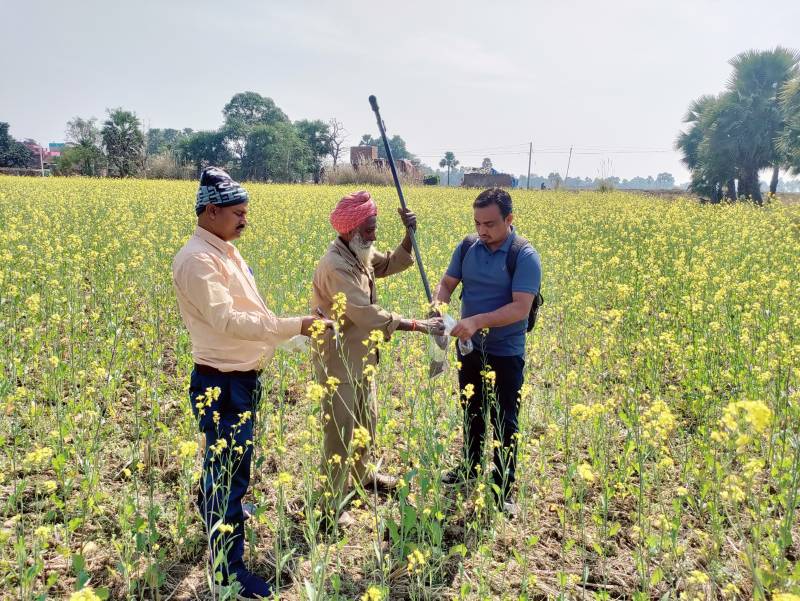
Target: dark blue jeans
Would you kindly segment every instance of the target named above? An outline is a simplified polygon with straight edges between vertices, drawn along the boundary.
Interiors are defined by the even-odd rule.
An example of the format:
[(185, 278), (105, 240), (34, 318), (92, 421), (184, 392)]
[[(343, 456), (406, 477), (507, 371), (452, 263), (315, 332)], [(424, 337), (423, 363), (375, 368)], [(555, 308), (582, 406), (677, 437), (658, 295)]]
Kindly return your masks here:
[[(494, 463), (493, 480), (505, 498), (515, 480), (519, 405), (519, 393), (523, 383), (524, 358), (520, 356), (499, 356), (483, 353), (477, 348), (467, 355), (458, 357), (461, 363), (459, 378), (462, 405), (465, 411), (464, 422), (464, 465), (472, 474), (481, 463), (487, 418), (493, 426), (495, 440), (501, 443), (494, 448)], [(494, 385), (484, 379), (480, 371), (490, 370), (495, 372)], [(474, 393), (468, 400), (463, 393), (468, 384), (472, 384)]]
[[(206, 448), (198, 494), (198, 508), (210, 538), (210, 561), (213, 566), (218, 555), (225, 554), (227, 559), (218, 566), (225, 580), (244, 569), (244, 518), (242, 500), (249, 486), (253, 444), (254, 419), (261, 394), (260, 380), (256, 372), (215, 373), (198, 373), (196, 367), (191, 374), (190, 397), (192, 409), (206, 438)], [(209, 404), (208, 389), (219, 388), (219, 396)], [(233, 532), (220, 533), (220, 524), (233, 527)]]

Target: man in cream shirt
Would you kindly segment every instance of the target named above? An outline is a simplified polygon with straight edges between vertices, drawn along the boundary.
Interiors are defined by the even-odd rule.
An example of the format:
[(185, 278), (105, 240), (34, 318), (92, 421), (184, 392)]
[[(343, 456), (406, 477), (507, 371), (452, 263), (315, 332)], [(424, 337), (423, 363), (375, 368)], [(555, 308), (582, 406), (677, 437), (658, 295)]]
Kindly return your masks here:
[(308, 335), (312, 323), (319, 318), (315, 316), (279, 318), (270, 311), (259, 294), (251, 271), (231, 241), (239, 237), (247, 224), (248, 193), (224, 171), (215, 167), (208, 167), (202, 173), (196, 204), (198, 224), (193, 235), (173, 260), (173, 281), (181, 314), (191, 338), (194, 369), (191, 375), (190, 398), (192, 409), (207, 440), (198, 503), (208, 534), (210, 562), (221, 573), (223, 586), (239, 582), (241, 598), (255, 598), (271, 596), (271, 588), (267, 582), (246, 570), (243, 560), (244, 546), (244, 514), (241, 501), (249, 485), (252, 454), (253, 418), (261, 395), (260, 370), (271, 359), (278, 344), (298, 334)]

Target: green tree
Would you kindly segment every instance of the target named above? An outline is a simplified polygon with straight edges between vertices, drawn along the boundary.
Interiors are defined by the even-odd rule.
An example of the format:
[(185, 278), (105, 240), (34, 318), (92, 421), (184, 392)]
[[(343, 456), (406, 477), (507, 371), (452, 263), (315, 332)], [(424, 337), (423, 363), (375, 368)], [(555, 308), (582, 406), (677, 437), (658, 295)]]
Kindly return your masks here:
[(181, 130), (170, 128), (161, 129), (157, 128), (150, 128), (146, 134), (146, 152), (147, 156), (151, 156), (165, 153), (172, 154), (177, 153), (181, 142), (194, 132), (191, 128), (185, 128)]
[(455, 157), (454, 153), (451, 151), (447, 151), (442, 159), (440, 160), (439, 165), (442, 168), (447, 168), (447, 186), (451, 185), (450, 184), (450, 173), (451, 169), (455, 169), (459, 165), (459, 161)]
[(770, 191), (776, 191), (779, 169), (788, 163), (788, 149), (784, 139), (787, 128), (785, 104), (779, 96), (793, 78), (797, 77), (800, 57), (796, 52), (777, 46), (774, 50), (760, 51), (751, 50), (738, 55), (730, 61), (733, 72), (726, 91), (718, 97), (704, 97), (694, 102), (685, 121), (690, 124), (690, 130), (679, 135), (676, 145), (684, 154), (684, 161), (692, 170), (692, 186), (697, 192), (709, 194), (713, 200), (718, 199), (722, 184), (726, 183), (729, 197), (735, 188), (734, 179), (738, 180), (738, 195), (751, 198), (761, 204), (762, 198), (758, 174), (761, 169), (773, 168)]
[(692, 102), (683, 121), (689, 125), (688, 131), (679, 133), (675, 146), (683, 155), (682, 161), (692, 172), (690, 187), (697, 194), (708, 197), (715, 203), (720, 201), (723, 182), (727, 184), (728, 196), (732, 200), (736, 198), (736, 188), (735, 184), (736, 170), (735, 165), (736, 161), (732, 143), (726, 130), (720, 131), (720, 116), (728, 109), (726, 105), (728, 99), (723, 95), (718, 96), (704, 95)]
[(239, 168), (244, 172), (244, 167), (246, 148), (246, 139), (256, 125), (273, 125), (277, 123), (289, 123), (288, 117), (276, 104), (272, 99), (252, 91), (236, 93), (223, 109), (224, 124), (222, 129), (225, 133), (226, 141), (238, 163)]
[(100, 146), (102, 142), (101, 132), (97, 126), (97, 119), (93, 117), (86, 119), (77, 116), (66, 123), (65, 139), (68, 144), (57, 161), (57, 170), (63, 174), (72, 174), (77, 173), (88, 176), (101, 176), (106, 165), (106, 158)]
[(322, 165), (325, 157), (333, 152), (330, 125), (320, 120), (301, 120), (294, 123), (295, 127), (300, 137), (306, 144), (310, 153), (310, 165), (314, 183), (319, 183), (321, 177)]
[(242, 127), (249, 129), (259, 124), (272, 124), (289, 121), (287, 116), (275, 103), (272, 99), (261, 95), (255, 92), (242, 92), (234, 95), (222, 110), (226, 126)]
[(252, 128), (246, 139), (242, 169), (243, 179), (264, 181), (287, 182), (302, 181), (311, 170), (312, 160), (310, 149), (292, 124), (287, 122), (279, 122), (272, 124), (259, 124)]
[(0, 166), (5, 167), (20, 168), (24, 168), (30, 165), (34, 159), (33, 153), (23, 144), (11, 137), (9, 133), (10, 125), (5, 122), (0, 122)]
[(226, 144), (226, 136), (224, 131), (198, 131), (190, 134), (179, 141), (177, 151), (179, 158), (184, 161), (192, 163), (199, 173), (204, 166), (211, 165), (225, 167), (232, 158), (231, 152)]
[(658, 189), (669, 189), (673, 188), (675, 184), (675, 180), (673, 174), (666, 172), (662, 172), (657, 175), (655, 179), (655, 184)]
[(129, 177), (136, 174), (142, 167), (143, 161), (144, 137), (140, 128), (140, 121), (133, 112), (118, 108), (108, 111), (109, 116), (104, 123), (101, 134), (110, 170), (115, 175), (119, 177)]
[(563, 182), (562, 178), (558, 172), (551, 172), (547, 177), (547, 184), (549, 188), (554, 190), (559, 188)]
[[(406, 143), (400, 136), (396, 135), (391, 138), (387, 138), (389, 146), (391, 150), (393, 158), (397, 160), (404, 159), (412, 160), (417, 158), (407, 150)], [(359, 145), (370, 145), (378, 147), (378, 156), (385, 159), (387, 157), (382, 139), (378, 138), (373, 138), (368, 134), (364, 134)]]
[(800, 175), (800, 75), (787, 82), (780, 95), (782, 110), (784, 115), (785, 125), (784, 130), (779, 137), (778, 144), (780, 151), (785, 158), (787, 167), (795, 173)]
[(739, 142), (739, 167), (745, 195), (751, 196), (756, 202), (761, 202), (761, 195), (757, 171), (769, 167), (774, 169), (770, 184), (770, 191), (775, 194), (780, 166), (785, 165), (785, 158), (776, 141), (785, 129), (784, 113), (780, 104), (779, 93), (792, 78), (797, 76), (800, 56), (797, 52), (777, 46), (774, 50), (743, 52), (732, 59), (733, 75), (728, 86), (735, 99), (735, 108), (731, 113), (733, 133)]

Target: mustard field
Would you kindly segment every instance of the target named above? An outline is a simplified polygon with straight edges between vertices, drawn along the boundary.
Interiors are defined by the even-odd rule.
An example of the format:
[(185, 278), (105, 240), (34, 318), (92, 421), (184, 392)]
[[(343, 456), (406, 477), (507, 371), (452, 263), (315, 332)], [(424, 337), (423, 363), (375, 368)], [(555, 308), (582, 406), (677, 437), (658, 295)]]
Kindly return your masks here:
[[(513, 192), (515, 224), (541, 253), (545, 302), (528, 343), (525, 384), (522, 390), (517, 497), (521, 514), (512, 520), (494, 511), (488, 477), (455, 489), (439, 482), (460, 454), (462, 419), (452, 344), (448, 371), (429, 380), (429, 342), (420, 334), (398, 333), (385, 345), (376, 375), (379, 417), (375, 443), (382, 470), (404, 478), (401, 488), (389, 498), (356, 493), (348, 506), (358, 523), (332, 538), (319, 535), (312, 497), (320, 478), (321, 415), (307, 354), (280, 351), (263, 375), (265, 391), (257, 416), (247, 555), (251, 570), (276, 582), (282, 599), (777, 599), (800, 600), (800, 205), (708, 205), (624, 193)], [(194, 231), (194, 182), (0, 177), (0, 596), (4, 599), (210, 599), (205, 532), (194, 505), (203, 446), (189, 402), (190, 346), (172, 290), (171, 258)], [(307, 314), (312, 272), (334, 234), (327, 215), (348, 187), (250, 184), (250, 225), (238, 243), (268, 305), (279, 315)], [(471, 231), (473, 190), (416, 187), (406, 190), (408, 204), (419, 215), (418, 241), (430, 280), (438, 282), (458, 242)], [(423, 318), (428, 308), (416, 267), (377, 283), (381, 305), (409, 317)], [(378, 248), (392, 249), (403, 237), (393, 188), (374, 188), (379, 207)]]

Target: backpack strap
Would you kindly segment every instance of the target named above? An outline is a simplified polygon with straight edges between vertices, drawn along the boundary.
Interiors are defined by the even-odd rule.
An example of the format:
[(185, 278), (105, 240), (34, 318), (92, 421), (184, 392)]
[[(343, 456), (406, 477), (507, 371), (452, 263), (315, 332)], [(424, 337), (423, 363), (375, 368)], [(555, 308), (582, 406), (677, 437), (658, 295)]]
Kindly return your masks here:
[(529, 241), (520, 235), (516, 233), (506, 256), (506, 262), (507, 270), (512, 279), (516, 268), (517, 260), (519, 254), (522, 249), (530, 245)]
[[(462, 241), (459, 246), (460, 259), (460, 263), (463, 270), (463, 263), (467, 253), (470, 248), (477, 242), (479, 237), (475, 232), (466, 236)], [(462, 280), (463, 278), (463, 272), (462, 274)]]

